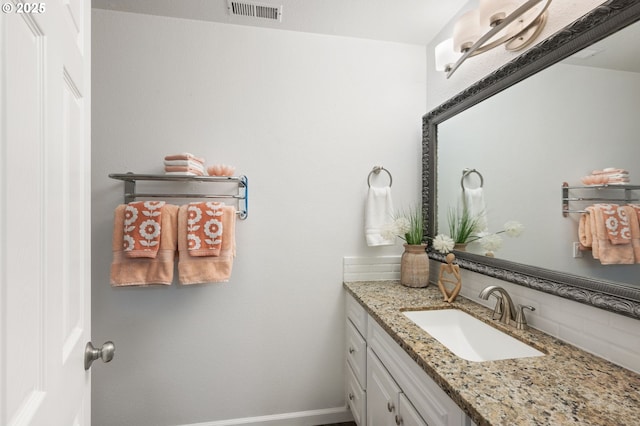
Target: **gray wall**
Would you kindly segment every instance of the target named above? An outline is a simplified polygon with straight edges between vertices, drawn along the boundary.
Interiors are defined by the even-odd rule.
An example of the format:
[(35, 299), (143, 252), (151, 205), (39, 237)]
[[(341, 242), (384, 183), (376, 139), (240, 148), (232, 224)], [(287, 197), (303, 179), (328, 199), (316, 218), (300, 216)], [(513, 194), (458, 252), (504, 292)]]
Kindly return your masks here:
[[(94, 342), (113, 340), (118, 348), (113, 363), (93, 369), (93, 420), (95, 425), (174, 425), (282, 414), (338, 410), (344, 412), (344, 378), (342, 256), (399, 255), (402, 246), (370, 249), (364, 244), (363, 211), (367, 175), (374, 165), (383, 164), (394, 176), (393, 194), (397, 207), (419, 202), (421, 121), (426, 105), (426, 59), (423, 47), (96, 10), (93, 14), (93, 218), (92, 277)], [(250, 218), (237, 223), (237, 255), (230, 283), (187, 287), (143, 288), (111, 288), (108, 281), (111, 258), (112, 213), (122, 199), (123, 183), (107, 178), (109, 172), (161, 173), (163, 155), (186, 151), (205, 157), (208, 163), (231, 163), (250, 178)]]

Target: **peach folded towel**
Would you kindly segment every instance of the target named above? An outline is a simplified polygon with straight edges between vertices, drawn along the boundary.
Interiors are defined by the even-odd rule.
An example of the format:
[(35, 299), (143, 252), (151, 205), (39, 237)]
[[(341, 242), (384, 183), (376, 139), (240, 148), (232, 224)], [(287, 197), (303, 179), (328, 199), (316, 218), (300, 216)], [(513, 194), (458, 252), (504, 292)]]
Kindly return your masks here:
[(631, 264), (635, 263), (634, 251), (631, 244), (613, 244), (610, 239), (607, 229), (606, 218), (600, 203), (587, 208), (595, 214), (592, 223), (592, 233), (595, 229), (592, 245), (592, 250), (594, 258), (598, 258), (603, 265), (614, 264)]
[(223, 224), (223, 204), (218, 202), (197, 202), (195, 203), (190, 203), (187, 208), (187, 241), (188, 253), (192, 256), (219, 256), (222, 244)]
[(592, 255), (594, 259), (599, 259), (599, 244), (596, 229), (596, 212), (594, 206), (590, 206), (586, 208), (586, 210), (588, 215), (589, 229), (591, 233), (591, 239)]
[(203, 163), (197, 160), (164, 160), (164, 165), (167, 166), (190, 166), (204, 168)]
[(579, 224), (578, 231), (580, 244), (584, 247), (592, 248), (593, 237), (591, 227), (591, 221), (589, 213), (582, 213), (579, 220)]
[(129, 203), (125, 208), (124, 215), (124, 223), (123, 250), (127, 257), (136, 258), (142, 257), (149, 258), (155, 258), (159, 247), (161, 228), (161, 220), (162, 210), (165, 204), (165, 201), (145, 201)]
[(196, 161), (204, 165), (205, 160), (203, 158), (197, 157), (190, 153), (183, 153), (181, 154), (174, 154), (165, 156), (164, 159), (165, 161), (182, 160), (189, 160)]
[(144, 286), (154, 284), (170, 285), (173, 280), (175, 254), (177, 246), (177, 220), (178, 206), (167, 204), (163, 207), (159, 247), (155, 258), (128, 258), (124, 252), (124, 226), (126, 205), (122, 204), (116, 208), (114, 214), (114, 227), (112, 243), (113, 259), (111, 266), (111, 272), (110, 281), (112, 286)]
[(590, 175), (582, 177), (580, 181), (586, 185), (621, 184), (630, 183), (629, 173), (628, 170), (616, 168), (607, 168), (602, 170), (593, 170)]
[(630, 179), (627, 177), (628, 178), (622, 177), (613, 177), (609, 176), (607, 182), (609, 184), (621, 184), (630, 183)]
[(631, 229), (631, 239), (634, 252), (635, 258), (636, 263), (640, 263), (640, 205), (636, 204), (630, 204), (626, 206), (629, 211), (629, 221)]
[(222, 218), (223, 226), (222, 242), (219, 256), (196, 257), (189, 254), (187, 239), (188, 209), (188, 205), (184, 205), (180, 207), (178, 214), (178, 240), (179, 260), (178, 264), (179, 282), (184, 285), (220, 282), (227, 282), (231, 275), (234, 258), (236, 254), (235, 231), (236, 211), (234, 206), (223, 206), (223, 214)]
[(175, 166), (188, 167), (200, 170), (205, 175), (205, 168), (203, 164), (197, 161), (193, 160), (165, 160), (164, 163), (165, 169), (166, 167)]

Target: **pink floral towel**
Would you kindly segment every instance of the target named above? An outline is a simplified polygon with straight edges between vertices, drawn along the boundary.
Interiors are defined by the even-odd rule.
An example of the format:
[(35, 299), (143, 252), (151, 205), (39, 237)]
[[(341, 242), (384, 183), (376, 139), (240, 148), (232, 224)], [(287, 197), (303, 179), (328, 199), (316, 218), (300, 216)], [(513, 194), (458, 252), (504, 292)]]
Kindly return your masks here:
[(628, 214), (624, 207), (616, 204), (596, 204), (595, 207), (601, 210), (606, 230), (607, 236), (611, 243), (616, 245), (623, 244), (631, 244), (631, 231)]
[(222, 244), (223, 222), (222, 224), (223, 208), (224, 204), (217, 202), (199, 202), (197, 203), (190, 203), (187, 209), (187, 235), (188, 253), (192, 256), (219, 256)]
[(123, 250), (126, 256), (132, 258), (155, 258), (159, 247), (161, 231), (161, 214), (162, 208), (166, 203), (163, 201), (145, 201), (129, 203), (124, 210), (124, 229)]

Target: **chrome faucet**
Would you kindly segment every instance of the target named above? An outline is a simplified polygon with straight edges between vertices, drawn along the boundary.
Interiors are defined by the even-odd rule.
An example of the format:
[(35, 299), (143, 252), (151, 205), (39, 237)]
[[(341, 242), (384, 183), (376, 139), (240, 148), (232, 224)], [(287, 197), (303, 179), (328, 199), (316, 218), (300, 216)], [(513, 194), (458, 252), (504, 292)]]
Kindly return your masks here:
[(533, 306), (523, 305), (519, 304), (521, 305), (518, 305), (518, 311), (516, 315), (516, 327), (517, 329), (526, 330), (528, 327), (525, 316), (524, 311), (524, 309), (528, 309), (535, 312), (535, 308)]
[(479, 297), (487, 301), (490, 295), (492, 295), (498, 299), (494, 310), (494, 314), (500, 314), (499, 321), (508, 325), (512, 321), (516, 322), (516, 311), (511, 298), (507, 291), (501, 287), (493, 285), (495, 286), (489, 286), (485, 288), (480, 292)]

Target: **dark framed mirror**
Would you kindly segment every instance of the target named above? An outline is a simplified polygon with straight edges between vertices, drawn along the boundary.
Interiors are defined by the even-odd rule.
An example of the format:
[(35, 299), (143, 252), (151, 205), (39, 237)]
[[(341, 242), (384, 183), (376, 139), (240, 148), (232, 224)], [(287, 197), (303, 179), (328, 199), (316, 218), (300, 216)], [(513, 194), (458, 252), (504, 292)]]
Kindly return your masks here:
[[(428, 113), (423, 118), (423, 213), (428, 234), (432, 237), (438, 233), (438, 160), (439, 144), (442, 148), (446, 142), (438, 139), (438, 126), (499, 93), (568, 57), (640, 20), (640, 2), (627, 0), (610, 0), (542, 42)], [(640, 274), (634, 286), (590, 274), (570, 273), (544, 267), (544, 263), (538, 264), (484, 256), (467, 252), (455, 252), (458, 263), (462, 268), (496, 278), (628, 316), (640, 319)], [(428, 252), (431, 259), (444, 262), (444, 255), (437, 252), (430, 245)], [(552, 196), (560, 203), (560, 186)], [(600, 122), (600, 126), (607, 126), (607, 122)]]

